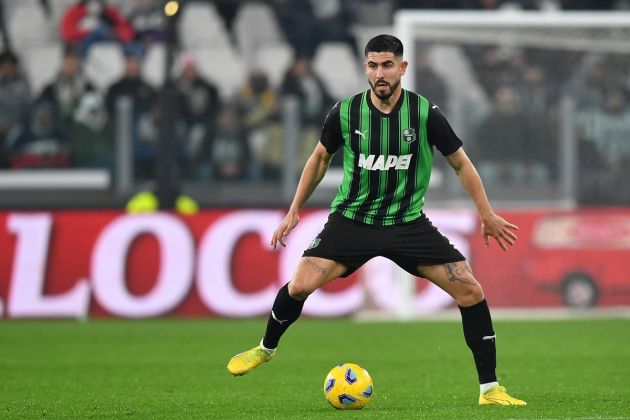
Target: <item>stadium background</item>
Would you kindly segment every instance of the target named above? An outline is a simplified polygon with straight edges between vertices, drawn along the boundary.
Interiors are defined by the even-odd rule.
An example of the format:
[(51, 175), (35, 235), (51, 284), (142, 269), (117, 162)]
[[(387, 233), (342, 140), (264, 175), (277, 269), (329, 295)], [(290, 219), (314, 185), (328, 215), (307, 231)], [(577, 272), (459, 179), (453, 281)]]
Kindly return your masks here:
[[(265, 244), (293, 193), (301, 167), (315, 143), (325, 113), (336, 100), (366, 87), (361, 68), (361, 46), (374, 34), (393, 31), (405, 39), (410, 70), (403, 80), (442, 108), (479, 168), (494, 207), (520, 226), (518, 245), (507, 255), (480, 247), (479, 222), (458, 181), (439, 158), (428, 193), (428, 213), (466, 254), (495, 306), (507, 308), (622, 308), (630, 305), (630, 282), (624, 270), (630, 251), (629, 190), (626, 185), (630, 156), (630, 108), (628, 104), (630, 49), (626, 46), (630, 28), (625, 2), (534, 1), (391, 2), (387, 1), (188, 1), (169, 9), (156, 0), (110, 1), (107, 9), (95, 10), (77, 1), (3, 1), (0, 107), (2, 137), (1, 205), (0, 312), (3, 317), (210, 315), (242, 316), (263, 315), (273, 299), (274, 289), (289, 279), (294, 259), (315, 234), (340, 178), (339, 157), (309, 203), (313, 216), (307, 216), (286, 250), (271, 252)], [(453, 306), (446, 296), (424, 282), (407, 280), (389, 263), (377, 260), (345, 282), (334, 284), (316, 296), (312, 314), (388, 313), (408, 317)], [(181, 203), (180, 196), (192, 198), (201, 207), (198, 213)], [(135, 214), (127, 214), (124, 207), (135, 197)]]
[[(358, 415), (369, 418), (628, 418), (630, 389), (629, 314), (630, 190), (627, 185), (630, 152), (630, 23), (628, 0), (343, 0), (192, 1), (110, 0), (111, 10), (70, 0), (3, 0), (0, 13), (0, 418), (338, 418), (322, 397), (323, 376), (336, 363), (352, 361), (368, 368), (376, 384), (373, 402)], [(479, 168), (495, 209), (520, 227), (518, 244), (504, 255), (497, 247), (483, 248), (478, 217), (452, 171), (438, 158), (427, 199), (429, 216), (469, 259), (492, 307), (498, 347), (498, 376), (513, 394), (529, 401), (525, 410), (503, 412), (476, 408), (477, 386), (470, 355), (462, 337), (458, 311), (447, 296), (423, 280), (410, 278), (384, 259), (373, 260), (347, 280), (336, 281), (308, 299), (302, 320), (286, 334), (274, 362), (234, 381), (224, 370), (228, 358), (258, 342), (277, 288), (288, 280), (299, 256), (321, 228), (340, 178), (338, 156), (284, 249), (272, 252), (267, 243), (292, 197), (301, 167), (316, 141), (325, 112), (337, 99), (367, 87), (361, 68), (361, 48), (372, 35), (392, 32), (404, 40), (410, 67), (402, 86), (415, 88), (441, 107)]]

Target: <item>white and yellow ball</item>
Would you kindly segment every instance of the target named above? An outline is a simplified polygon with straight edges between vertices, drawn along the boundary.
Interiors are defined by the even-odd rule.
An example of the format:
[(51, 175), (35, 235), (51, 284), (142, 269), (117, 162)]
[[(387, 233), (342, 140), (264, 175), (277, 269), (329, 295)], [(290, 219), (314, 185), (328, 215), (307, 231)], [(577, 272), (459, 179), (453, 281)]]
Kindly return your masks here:
[(363, 408), (371, 399), (373, 392), (373, 382), (368, 372), (359, 365), (352, 363), (344, 363), (332, 368), (325, 378), (324, 389), (326, 400), (334, 407), (341, 410), (356, 409)]

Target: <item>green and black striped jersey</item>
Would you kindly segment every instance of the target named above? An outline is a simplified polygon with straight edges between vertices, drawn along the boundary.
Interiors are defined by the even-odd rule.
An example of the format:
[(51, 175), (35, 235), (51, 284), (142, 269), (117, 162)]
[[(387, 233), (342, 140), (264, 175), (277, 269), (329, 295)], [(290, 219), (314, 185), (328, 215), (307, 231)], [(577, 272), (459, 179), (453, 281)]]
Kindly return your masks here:
[(384, 114), (372, 104), (369, 90), (347, 98), (337, 103), (329, 113), (325, 121), (320, 141), (331, 155), (343, 145), (343, 180), (331, 205), (331, 210), (351, 219), (367, 224), (388, 226), (412, 221), (420, 217), (431, 174), (434, 146), (445, 156), (457, 151), (462, 144), (438, 108), (421, 95), (403, 89), (399, 100), (390, 114)]

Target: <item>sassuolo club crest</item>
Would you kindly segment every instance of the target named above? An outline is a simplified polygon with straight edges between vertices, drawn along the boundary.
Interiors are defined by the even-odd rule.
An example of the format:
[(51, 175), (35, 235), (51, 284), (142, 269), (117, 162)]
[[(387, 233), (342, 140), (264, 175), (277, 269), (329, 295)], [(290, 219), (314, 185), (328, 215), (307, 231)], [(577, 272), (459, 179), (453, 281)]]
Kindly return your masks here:
[(317, 247), (321, 241), (322, 240), (318, 237), (316, 237), (310, 244), (307, 249), (311, 249)]
[(416, 133), (414, 128), (407, 128), (402, 131), (402, 136), (404, 141), (408, 143), (410, 143), (416, 140)]

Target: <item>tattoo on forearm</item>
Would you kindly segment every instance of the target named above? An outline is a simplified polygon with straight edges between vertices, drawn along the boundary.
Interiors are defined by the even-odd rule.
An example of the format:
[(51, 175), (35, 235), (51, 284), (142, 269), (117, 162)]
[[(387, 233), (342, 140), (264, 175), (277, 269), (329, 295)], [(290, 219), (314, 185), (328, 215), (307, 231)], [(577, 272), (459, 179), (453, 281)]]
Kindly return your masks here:
[(302, 260), (304, 264), (312, 266), (314, 270), (321, 274), (322, 274), (325, 272), (325, 268), (319, 265), (307, 257), (306, 257)]
[(445, 269), (447, 273), (447, 277), (449, 281), (454, 282), (459, 282), (472, 285), (476, 284), (472, 276), (472, 271), (469, 265), (466, 261), (460, 261), (458, 262), (444, 264)]

